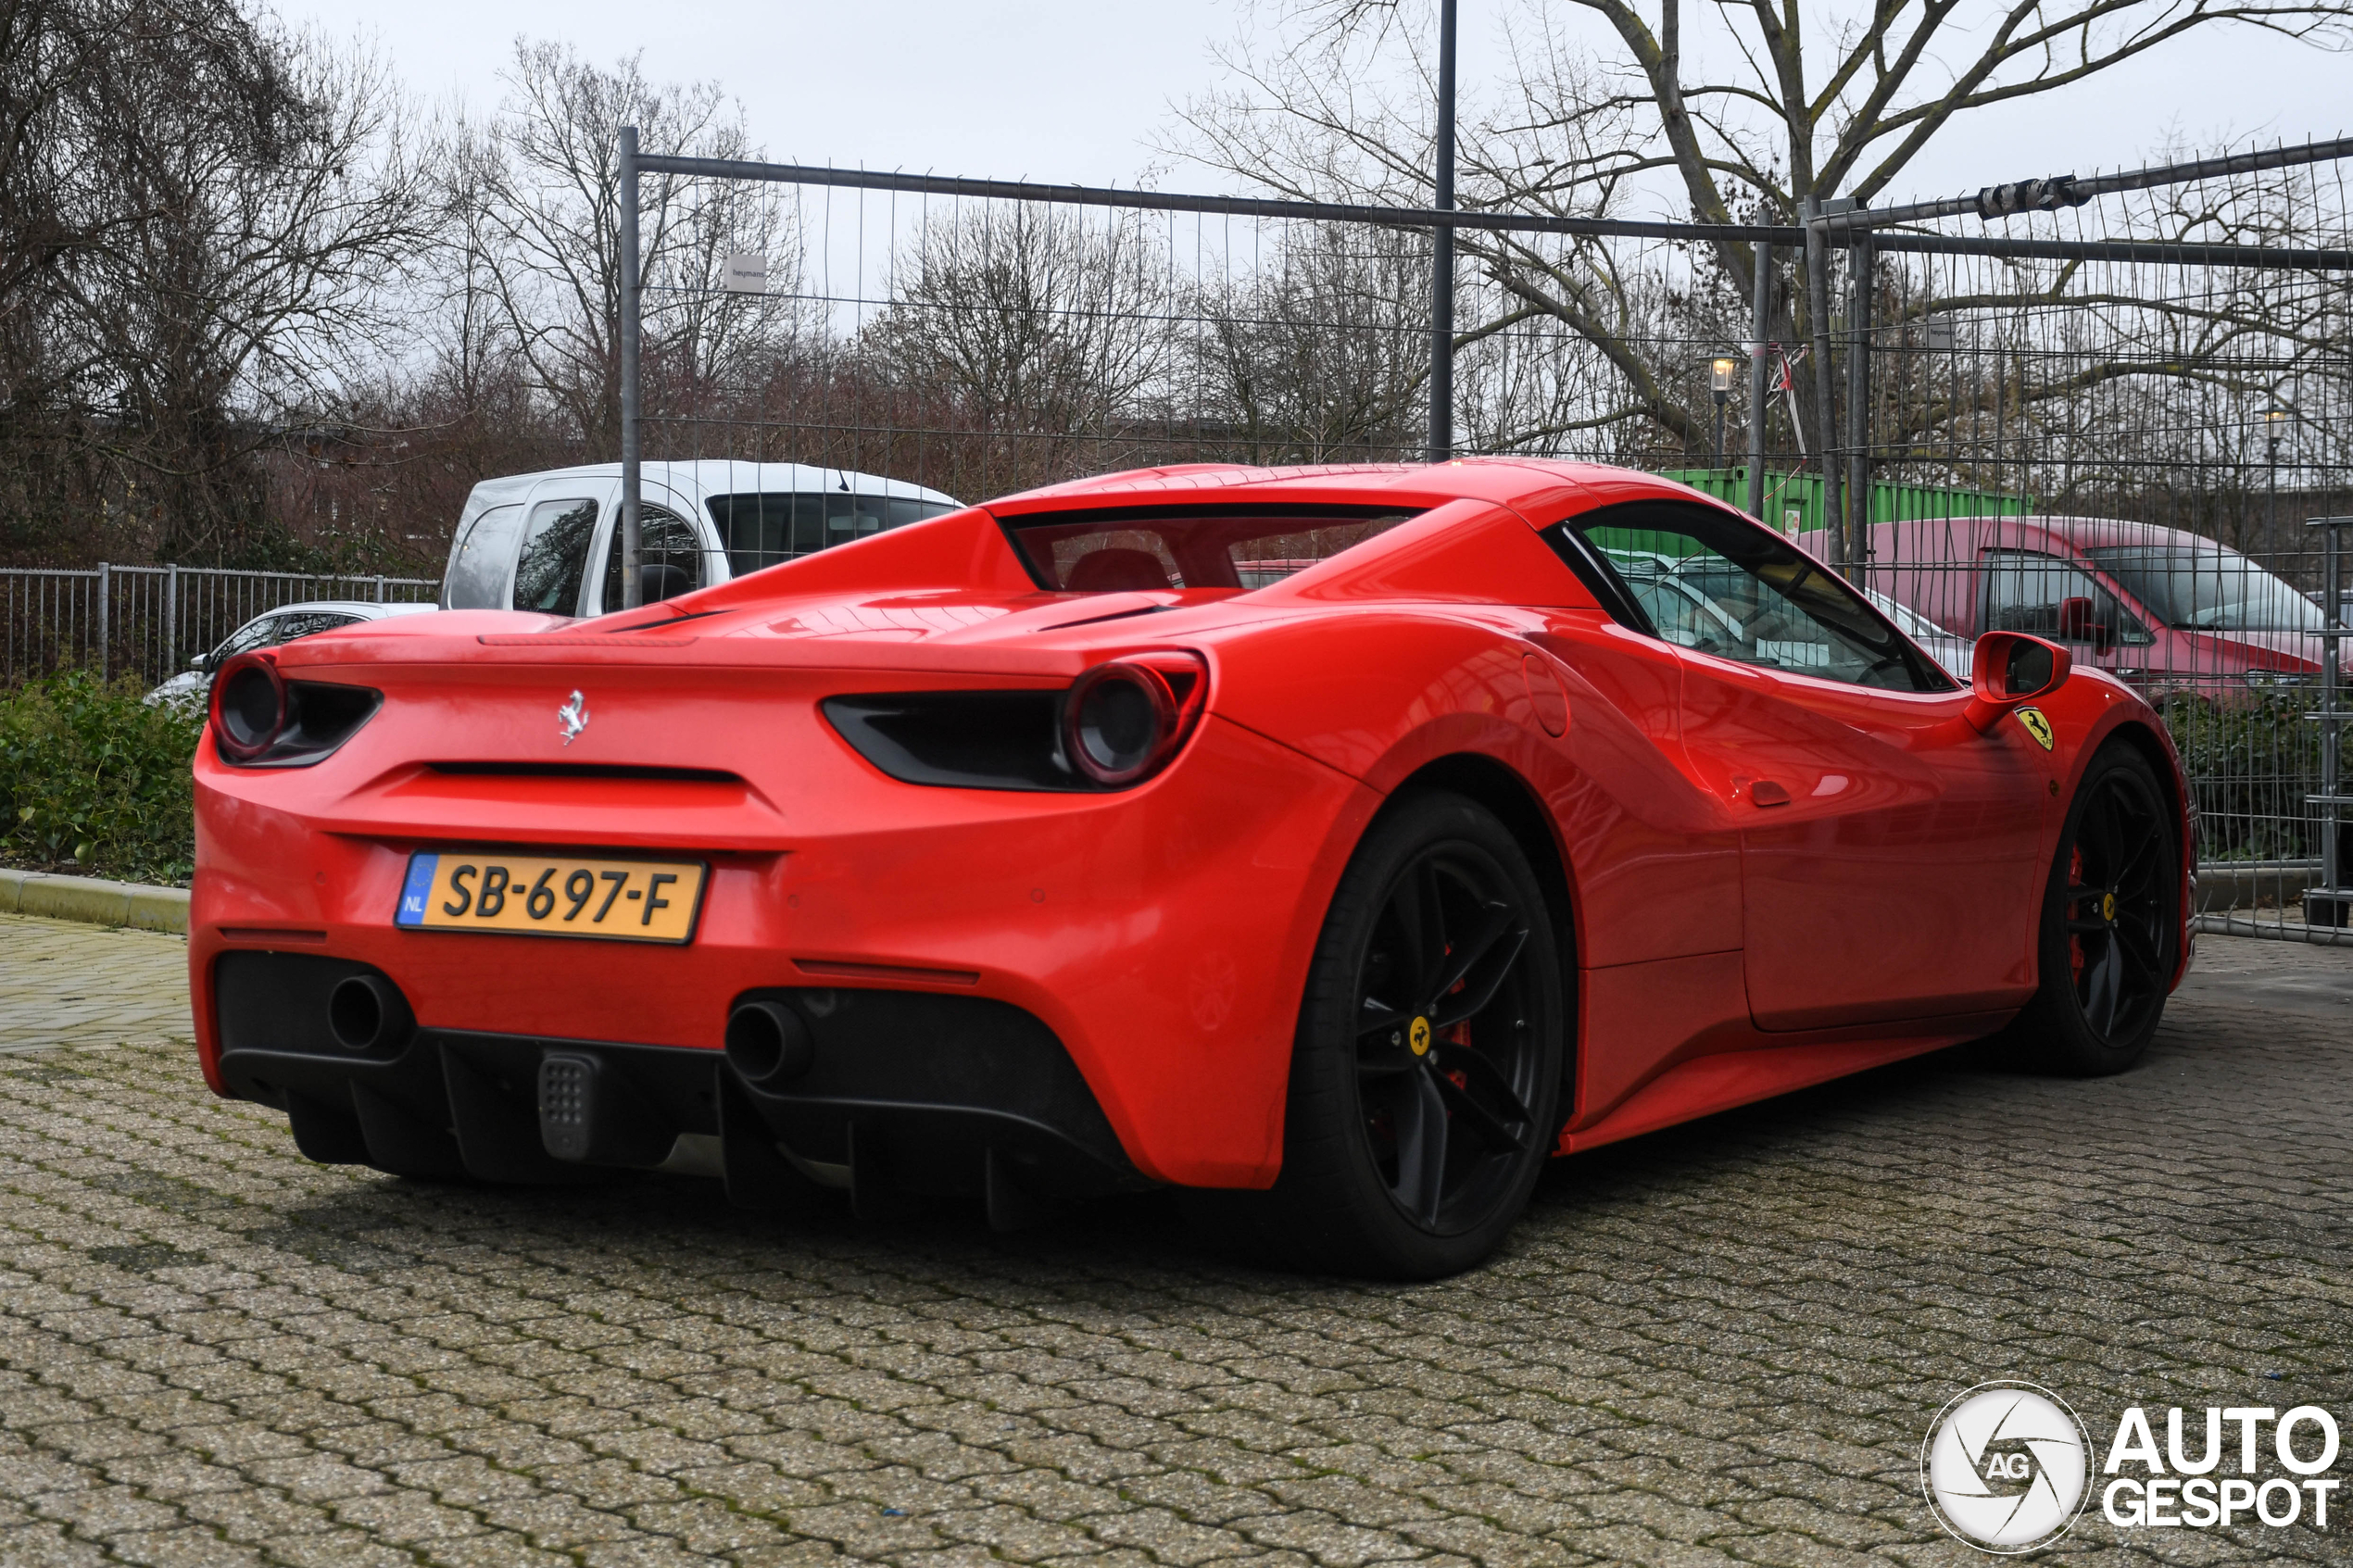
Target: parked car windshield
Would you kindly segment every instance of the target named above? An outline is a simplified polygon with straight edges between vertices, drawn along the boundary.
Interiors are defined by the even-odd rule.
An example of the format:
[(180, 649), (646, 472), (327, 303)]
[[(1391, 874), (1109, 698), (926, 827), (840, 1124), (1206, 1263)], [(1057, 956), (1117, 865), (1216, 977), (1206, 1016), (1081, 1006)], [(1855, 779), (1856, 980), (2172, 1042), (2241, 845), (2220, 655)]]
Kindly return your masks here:
[(1207, 589), (1233, 591), (1262, 587), (1325, 560), (1416, 515), (1414, 509), (1230, 505), (1048, 513), (1035, 519), (1010, 519), (1005, 525), (1039, 585), (1056, 592), (1090, 593)]
[(566, 498), (539, 501), (532, 508), (515, 571), (512, 608), (577, 615), (579, 595), (599, 507), (592, 498)]
[(522, 523), (522, 504), (510, 503), (488, 508), (468, 524), (452, 556), (443, 601), (451, 608), (506, 608), (507, 573), (514, 561), (517, 541)]
[(2164, 623), (2176, 629), (2237, 632), (2296, 632), (2319, 630), (2325, 621), (2322, 609), (2284, 582), (2236, 552), (2221, 547), (2175, 546), (2115, 546), (2086, 549), (2086, 554)]

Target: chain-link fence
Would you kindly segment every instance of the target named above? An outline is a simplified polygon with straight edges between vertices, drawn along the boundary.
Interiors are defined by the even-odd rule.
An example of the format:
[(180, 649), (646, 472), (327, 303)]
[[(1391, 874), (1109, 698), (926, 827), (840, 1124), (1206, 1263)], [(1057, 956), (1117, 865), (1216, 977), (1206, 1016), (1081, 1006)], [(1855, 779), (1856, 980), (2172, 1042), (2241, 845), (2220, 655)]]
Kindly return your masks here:
[[(67, 667), (91, 668), (102, 675), (161, 683), (195, 656), (210, 653), (258, 617), (296, 605), (322, 601), (362, 606), (434, 601), (437, 581), (378, 576), (339, 576), (190, 568), (101, 565), (90, 570), (0, 569), (0, 685)], [(332, 621), (336, 612), (327, 609), (313, 620)]]
[[(1455, 233), (1449, 450), (1597, 460), (1670, 474), (1746, 508), (1841, 565), (1957, 671), (1979, 632), (2009, 627), (2050, 636), (2147, 693), (2166, 715), (2196, 787), (2202, 903), (2218, 918), (2292, 922), (2322, 871), (2339, 756), (2321, 518), (2353, 515), (2353, 242), (2334, 149), (2285, 149), (2199, 169), (1994, 189), (1969, 202), (1890, 212), (1808, 212), (1806, 223), (1710, 227), (1582, 216), (1431, 212), (645, 158), (664, 200), (687, 200), (697, 182), (759, 180), (786, 212), (788, 243), (768, 257), (710, 257), (637, 239), (636, 177), (624, 176), (623, 375), (621, 528), (575, 497), (514, 502), (502, 546), (604, 584), (598, 605), (755, 569), (938, 509), (1088, 473), (1139, 466), (1418, 461), (1430, 450), (1432, 233)], [(0, 680), (73, 661), (158, 680), (263, 610), (301, 599), (430, 600), (432, 582), (146, 568), (1, 573)]]
[[(2280, 149), (2197, 168), (1991, 189), (1973, 200), (1895, 212), (1808, 212), (1806, 224), (1730, 227), (1353, 207), (647, 158), (667, 191), (709, 179), (764, 181), (790, 212), (786, 255), (648, 260), (624, 346), (624, 462), (801, 463), (918, 483), (971, 501), (1104, 470), (1202, 462), (1304, 463), (1420, 460), (1429, 430), (1431, 236), (1441, 221), (1455, 232), (1453, 449), (1597, 460), (1673, 474), (1794, 533), (1870, 589), (1949, 664), (1965, 669), (1969, 640), (1992, 627), (2037, 632), (2146, 691), (2166, 714), (2197, 791), (2201, 905), (2215, 918), (2296, 923), (2320, 865), (2333, 772), (2322, 751), (2329, 619), (2316, 517), (2353, 514), (2353, 248), (2336, 148)], [(768, 352), (729, 353), (754, 322)]]
[[(2117, 194), (2039, 221), (2056, 253), (1999, 257), (1856, 245), (1843, 254), (1847, 476), (1873, 497), (1868, 516), (1847, 508), (1849, 571), (1960, 635), (2012, 628), (2049, 637), (2143, 691), (2164, 713), (2197, 795), (2201, 906), (2229, 929), (2303, 922), (2307, 892), (2353, 882), (2329, 857), (2341, 747), (2333, 669), (2340, 584), (2329, 583), (2326, 519), (2353, 513), (2353, 450), (2346, 420), (2353, 389), (2353, 272), (2347, 272), (2344, 193), (2334, 168)], [(1914, 486), (1973, 487), (2019, 496), (2018, 516), (1922, 519), (1880, 504), (1888, 480)], [(2134, 250), (2102, 236), (2184, 235), (2192, 243)], [(2203, 250), (2198, 242), (2253, 247), (2254, 254)]]

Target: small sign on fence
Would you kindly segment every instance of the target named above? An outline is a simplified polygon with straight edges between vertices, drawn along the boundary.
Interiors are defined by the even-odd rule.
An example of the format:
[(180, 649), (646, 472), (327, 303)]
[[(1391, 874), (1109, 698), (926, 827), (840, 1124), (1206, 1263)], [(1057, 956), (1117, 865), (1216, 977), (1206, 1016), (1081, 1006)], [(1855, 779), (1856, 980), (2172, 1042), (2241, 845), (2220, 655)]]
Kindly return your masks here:
[(725, 293), (764, 295), (767, 291), (768, 258), (762, 253), (730, 253), (724, 259), (723, 270), (723, 286)]

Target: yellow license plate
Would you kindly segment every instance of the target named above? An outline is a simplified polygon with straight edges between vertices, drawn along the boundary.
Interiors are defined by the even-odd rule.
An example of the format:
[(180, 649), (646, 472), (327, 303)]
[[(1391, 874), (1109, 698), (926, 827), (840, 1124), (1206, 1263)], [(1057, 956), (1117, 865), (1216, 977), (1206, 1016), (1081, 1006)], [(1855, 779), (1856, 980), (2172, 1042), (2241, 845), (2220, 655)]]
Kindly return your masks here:
[(412, 855), (395, 920), (398, 927), (682, 944), (693, 935), (707, 873), (705, 864), (514, 854), (495, 852), (422, 852)]

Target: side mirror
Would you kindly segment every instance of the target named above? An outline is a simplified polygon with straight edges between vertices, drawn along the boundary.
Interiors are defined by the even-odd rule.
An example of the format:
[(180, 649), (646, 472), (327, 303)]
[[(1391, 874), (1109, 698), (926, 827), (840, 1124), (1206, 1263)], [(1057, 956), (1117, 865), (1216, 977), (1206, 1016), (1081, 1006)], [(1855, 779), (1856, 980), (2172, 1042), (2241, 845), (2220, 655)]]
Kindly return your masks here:
[(2086, 642), (2094, 639), (2093, 601), (2085, 596), (2063, 598), (2058, 604), (2056, 634), (2060, 640), (2071, 642)]
[(1989, 632), (1981, 635), (1975, 645), (1972, 675), (1972, 695), (1964, 715), (1980, 733), (1988, 732), (2006, 712), (2063, 685), (2071, 672), (2072, 657), (2066, 648), (2036, 637), (2012, 632)]
[(192, 656), (187, 668), (198, 672), (209, 673), (211, 666), (211, 655), (208, 652), (200, 652)]

